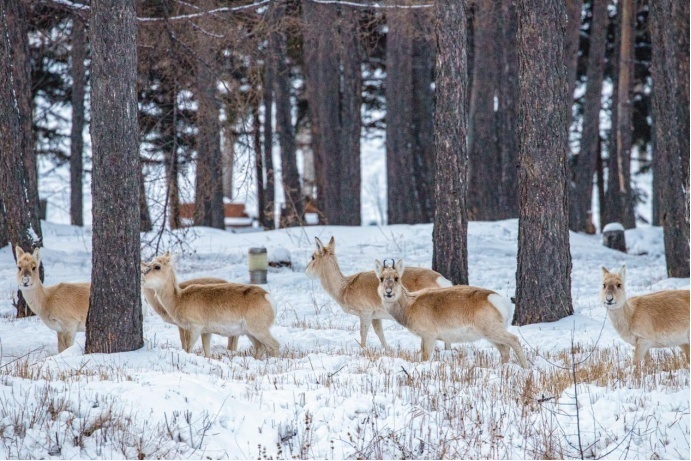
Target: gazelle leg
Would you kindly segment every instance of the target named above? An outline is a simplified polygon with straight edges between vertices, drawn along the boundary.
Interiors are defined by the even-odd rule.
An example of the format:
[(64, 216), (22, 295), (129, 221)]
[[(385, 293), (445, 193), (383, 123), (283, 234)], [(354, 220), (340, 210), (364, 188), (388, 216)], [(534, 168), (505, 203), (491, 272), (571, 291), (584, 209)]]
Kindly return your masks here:
[(371, 317), (366, 315), (360, 316), (360, 333), (361, 339), (360, 346), (365, 349), (370, 324), (372, 323)]
[(204, 350), (204, 354), (207, 358), (211, 356), (211, 349), (210, 344), (211, 334), (209, 333), (202, 333), (201, 335), (203, 350)]
[(424, 361), (430, 360), (435, 347), (435, 338), (421, 338), (421, 360)]
[(229, 336), (228, 339), (227, 349), (231, 351), (237, 351), (239, 338), (238, 336)]
[(388, 347), (384, 334), (383, 330), (382, 321), (381, 319), (372, 319), (371, 323), (373, 328), (373, 329), (380, 340), (381, 344), (384, 348)]

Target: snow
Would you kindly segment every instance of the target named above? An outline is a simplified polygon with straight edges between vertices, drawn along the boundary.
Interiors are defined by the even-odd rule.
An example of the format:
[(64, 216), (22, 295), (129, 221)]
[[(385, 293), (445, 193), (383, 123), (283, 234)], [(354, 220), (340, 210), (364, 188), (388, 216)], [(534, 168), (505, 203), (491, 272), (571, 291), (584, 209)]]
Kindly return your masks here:
[[(77, 335), (75, 346), (57, 355), (56, 335), (36, 318), (14, 319), (15, 268), (9, 245), (0, 250), (0, 458), (134, 458), (138, 456), (172, 458), (458, 458), (510, 458), (579, 457), (580, 445), (586, 457), (689, 459), (689, 370), (678, 351), (654, 351), (655, 365), (640, 374), (632, 370), (632, 347), (618, 337), (597, 300), (602, 267), (628, 266), (627, 291), (631, 296), (661, 289), (687, 288), (690, 280), (666, 278), (661, 228), (645, 226), (626, 231), (626, 239), (638, 251), (629, 255), (602, 247), (597, 236), (571, 233), (573, 316), (551, 323), (508, 328), (518, 336), (533, 369), (522, 371), (513, 355), (508, 365), (500, 365), (498, 352), (488, 343), (456, 344), (451, 352), (439, 347), (431, 362), (418, 362), (420, 340), (393, 322), (383, 322), (390, 350), (382, 349), (371, 331), (366, 350), (358, 347), (358, 318), (345, 314), (318, 284), (303, 273), (314, 249), (314, 236), (326, 242), (333, 235), (343, 273), (374, 269), (374, 259), (403, 258), (407, 265), (431, 266), (431, 224), (359, 227), (320, 226), (238, 234), (200, 227), (187, 234), (189, 248), (178, 255), (176, 263), (181, 279), (203, 276), (221, 277), (231, 281), (247, 283), (247, 248), (264, 245), (271, 256), (287, 252), (293, 268), (270, 269), (267, 287), (276, 302), (278, 314), (273, 333), (282, 345), (278, 357), (256, 360), (246, 353), (251, 343), (241, 337), (238, 354), (225, 351), (225, 338), (212, 337), (213, 358), (204, 359), (199, 342), (189, 354), (180, 350), (177, 330), (152, 312), (144, 318), (145, 348), (128, 353), (84, 355), (84, 332)], [(515, 288), (517, 220), (469, 223), (470, 283), (513, 297)], [(89, 280), (91, 264), (91, 229), (43, 222), (46, 284)], [(574, 387), (568, 363), (576, 358), (579, 381)], [(175, 243), (175, 235), (164, 236), (164, 248)]]
[(609, 223), (605, 225), (602, 231), (603, 233), (608, 232), (619, 231), (623, 231), (625, 230), (624, 226), (620, 223), (616, 222), (612, 223)]

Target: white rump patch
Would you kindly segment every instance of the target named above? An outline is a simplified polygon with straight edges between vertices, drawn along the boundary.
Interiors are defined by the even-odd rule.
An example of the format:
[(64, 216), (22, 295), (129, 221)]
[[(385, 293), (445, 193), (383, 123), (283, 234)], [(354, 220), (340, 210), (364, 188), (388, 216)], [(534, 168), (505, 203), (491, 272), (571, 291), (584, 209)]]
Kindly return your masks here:
[(436, 280), (436, 282), (438, 286), (443, 288), (445, 287), (449, 287), (453, 286), (453, 283), (447, 279), (442, 276), (439, 276)]
[(507, 328), (511, 323), (513, 319), (514, 311), (514, 306), (509, 299), (498, 294), (494, 293), (488, 296), (488, 300), (500, 313), (503, 317)]
[(273, 310), (275, 316), (277, 313), (276, 304), (274, 299), (269, 292), (265, 296), (265, 298), (270, 304)]

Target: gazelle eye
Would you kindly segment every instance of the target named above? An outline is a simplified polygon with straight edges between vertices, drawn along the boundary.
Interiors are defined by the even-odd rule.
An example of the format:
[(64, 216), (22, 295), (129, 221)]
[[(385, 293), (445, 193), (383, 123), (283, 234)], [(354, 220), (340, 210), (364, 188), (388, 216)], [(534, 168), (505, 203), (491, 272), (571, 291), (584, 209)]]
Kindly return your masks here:
[(384, 279), (382, 276), (380, 279), (380, 282), (383, 282), (384, 280)]
[(315, 260), (315, 256), (313, 253), (312, 258), (312, 260)]
[(606, 286), (604, 283), (602, 286), (603, 289), (607, 287)]
[(22, 268), (18, 266), (17, 268), (19, 272), (20, 270), (21, 272)]
[(395, 277), (394, 280), (396, 282), (398, 282), (399, 278), (398, 280), (398, 277)]
[(617, 288), (621, 288), (621, 284), (617, 284)]
[(32, 269), (30, 270), (35, 271), (36, 270), (36, 266), (32, 266)]
[(161, 266), (159, 265), (155, 265), (154, 268), (156, 270), (160, 270), (161, 268)]

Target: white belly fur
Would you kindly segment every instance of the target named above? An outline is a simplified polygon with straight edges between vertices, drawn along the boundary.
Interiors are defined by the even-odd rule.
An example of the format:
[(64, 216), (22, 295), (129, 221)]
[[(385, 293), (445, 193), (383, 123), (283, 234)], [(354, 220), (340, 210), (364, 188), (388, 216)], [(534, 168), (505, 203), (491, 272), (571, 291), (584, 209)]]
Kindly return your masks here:
[(464, 326), (442, 331), (439, 335), (437, 339), (441, 341), (449, 343), (468, 342), (476, 341), (484, 337), (473, 326)]

